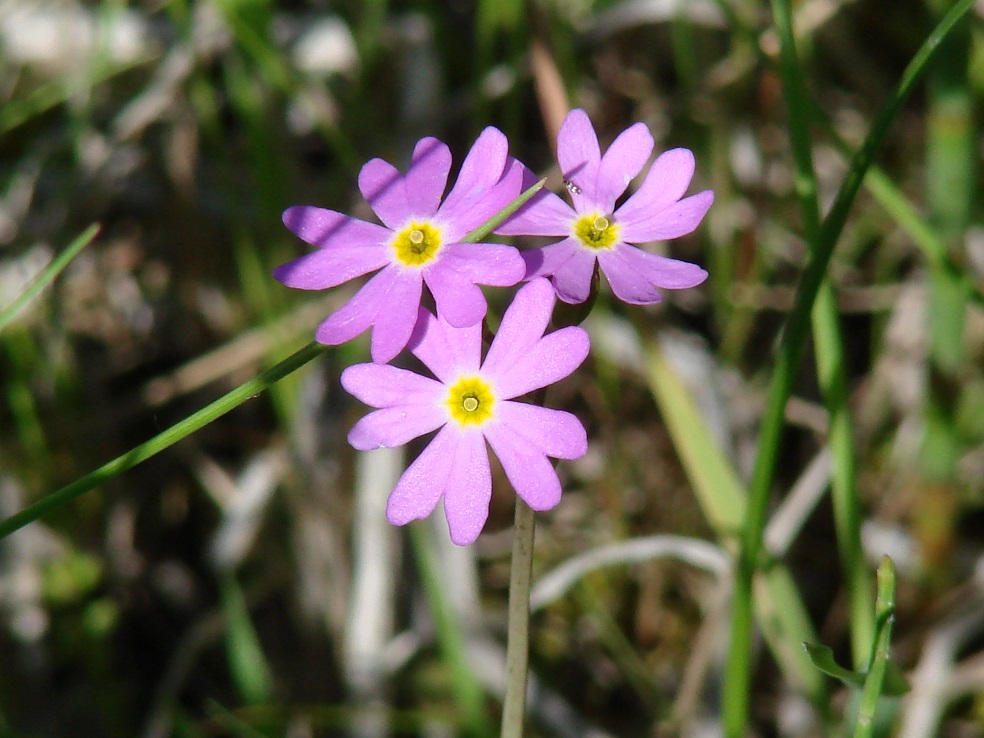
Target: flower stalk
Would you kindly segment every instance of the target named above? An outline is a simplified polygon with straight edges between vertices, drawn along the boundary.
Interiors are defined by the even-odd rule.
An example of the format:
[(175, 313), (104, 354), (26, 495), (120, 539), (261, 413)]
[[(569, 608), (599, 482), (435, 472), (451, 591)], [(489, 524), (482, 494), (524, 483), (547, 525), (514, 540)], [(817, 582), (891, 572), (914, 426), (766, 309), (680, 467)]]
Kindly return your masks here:
[(506, 661), (506, 683), (501, 726), (501, 738), (522, 738), (524, 729), (528, 666), (529, 642), (530, 596), (532, 573), (532, 560), (535, 532), (535, 513), (518, 495), (516, 501), (508, 609), (508, 633)]

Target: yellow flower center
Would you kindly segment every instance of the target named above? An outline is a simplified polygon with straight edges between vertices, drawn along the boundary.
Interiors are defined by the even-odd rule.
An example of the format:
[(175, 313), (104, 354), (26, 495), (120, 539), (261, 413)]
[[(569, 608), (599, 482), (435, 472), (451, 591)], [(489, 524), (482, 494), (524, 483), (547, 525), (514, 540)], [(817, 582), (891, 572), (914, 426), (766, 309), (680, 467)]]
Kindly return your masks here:
[(396, 259), (404, 265), (417, 267), (422, 266), (434, 260), (441, 248), (442, 244), (441, 231), (429, 223), (424, 223), (411, 222), (407, 227), (397, 233), (392, 242), (392, 246), (395, 252)]
[(491, 387), (482, 377), (475, 376), (459, 378), (449, 389), (446, 402), (452, 418), (461, 425), (481, 425), (492, 417), (496, 400)]
[(574, 234), (585, 248), (596, 250), (612, 248), (618, 240), (619, 226), (611, 221), (609, 217), (596, 213), (590, 213), (582, 216), (574, 223)]

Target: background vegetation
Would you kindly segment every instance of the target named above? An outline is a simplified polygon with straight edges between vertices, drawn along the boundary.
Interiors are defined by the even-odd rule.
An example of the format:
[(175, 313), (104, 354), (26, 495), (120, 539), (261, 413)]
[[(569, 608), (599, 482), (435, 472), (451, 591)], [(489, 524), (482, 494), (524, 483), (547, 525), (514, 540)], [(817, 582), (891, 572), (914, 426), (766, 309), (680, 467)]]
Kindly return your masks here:
[[(593, 444), (587, 458), (560, 466), (567, 492), (558, 509), (538, 517), (530, 736), (713, 735), (720, 721), (736, 554), (780, 332), (825, 214), (859, 144), (948, 3), (931, 0), (802, 0), (792, 8), (799, 61), (783, 68), (773, 12), (752, 0), (675, 3), (638, 0), (323, 1), (197, 0), (166, 2), (5, 0), (0, 10), (0, 307), (12, 303), (35, 274), (93, 222), (102, 229), (52, 286), (0, 334), (0, 520), (144, 441), (310, 341), (314, 326), (349, 293), (301, 294), (276, 284), (269, 271), (306, 248), (279, 223), (286, 206), (313, 203), (369, 218), (354, 183), (361, 163), (377, 155), (404, 166), (415, 141), (426, 134), (448, 141), (459, 160), (484, 125), (503, 128), (515, 155), (559, 185), (548, 133), (572, 104), (588, 110), (605, 144), (635, 120), (649, 124), (661, 149), (689, 146), (699, 159), (693, 190), (714, 188), (717, 202), (697, 234), (660, 247), (710, 270), (709, 282), (641, 312), (603, 296), (591, 321), (593, 356), (548, 399), (584, 419)], [(0, 542), (0, 736), (486, 736), (497, 732), (513, 493), (499, 474), (489, 527), (474, 548), (454, 549), (437, 520), (405, 531), (385, 525), (380, 508), (404, 462), (398, 451), (356, 457), (344, 435), (363, 409), (338, 386), (339, 369), (368, 355), (363, 343), (336, 349), (183, 442)], [(978, 104), (984, 89), (984, 30), (979, 10), (965, 16), (892, 126), (836, 245), (785, 416), (764, 536), (767, 555), (756, 591), (764, 639), (752, 643), (750, 721), (760, 736), (835, 735), (857, 700), (810, 665), (800, 641), (829, 645), (842, 665), (866, 668), (874, 631), (874, 569), (887, 553), (897, 569), (893, 656), (913, 687), (904, 697), (882, 699), (876, 731), (911, 738), (984, 733), (984, 313)], [(586, 553), (585, 575), (559, 578)]]

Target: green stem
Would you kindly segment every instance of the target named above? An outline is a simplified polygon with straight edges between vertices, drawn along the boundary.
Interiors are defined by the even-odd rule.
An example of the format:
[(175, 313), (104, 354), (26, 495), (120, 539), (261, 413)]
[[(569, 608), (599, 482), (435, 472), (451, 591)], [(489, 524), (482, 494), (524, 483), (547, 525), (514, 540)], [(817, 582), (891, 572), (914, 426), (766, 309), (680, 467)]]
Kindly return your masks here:
[(973, 5), (975, 0), (959, 0), (927, 38), (906, 69), (887, 107), (879, 114), (863, 144), (856, 152), (829, 213), (820, 227), (815, 248), (798, 286), (796, 297), (782, 336), (775, 369), (770, 384), (766, 409), (763, 417), (757, 456), (750, 483), (747, 514), (737, 565), (731, 628), (731, 642), (725, 669), (725, 688), (723, 706), (724, 734), (729, 738), (743, 738), (748, 723), (751, 667), (752, 584), (762, 546), (762, 537), (787, 403), (808, 330), (812, 309), (827, 269), (835, 245), (865, 174), (888, 131), (940, 43)]
[(321, 344), (312, 342), (274, 366), (250, 380), (163, 432), (100, 467), (88, 475), (47, 496), (18, 513), (0, 521), (0, 539), (29, 524), (91, 490), (107, 480), (128, 470), (174, 444), (269, 388), (275, 383), (321, 355), (327, 347)]
[(894, 565), (891, 558), (884, 556), (878, 569), (878, 595), (876, 607), (877, 632), (870, 655), (870, 662), (861, 695), (854, 738), (870, 738), (873, 732), (876, 708), (882, 692), (889, 665), (892, 626), (894, 621), (895, 579)]
[(532, 573), (532, 561), (535, 527), (534, 511), (517, 496), (516, 503), (509, 595), (507, 652), (506, 657), (506, 682), (501, 729), (501, 738), (522, 738), (524, 730), (529, 647), (530, 593)]

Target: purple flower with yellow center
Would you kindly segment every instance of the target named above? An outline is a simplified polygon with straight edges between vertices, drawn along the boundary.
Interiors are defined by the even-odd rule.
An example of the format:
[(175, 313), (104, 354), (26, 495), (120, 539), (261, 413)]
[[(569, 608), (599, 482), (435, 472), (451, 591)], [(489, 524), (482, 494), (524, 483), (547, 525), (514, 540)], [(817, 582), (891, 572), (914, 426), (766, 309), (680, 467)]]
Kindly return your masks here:
[(525, 275), (525, 264), (515, 247), (496, 244), (462, 243), (463, 238), (519, 196), (523, 168), (507, 154), (508, 143), (503, 133), (491, 126), (482, 132), (463, 162), (459, 178), (442, 203), (452, 162), (449, 147), (432, 137), (418, 141), (406, 176), (381, 158), (368, 161), (359, 174), (359, 189), (383, 225), (362, 221), (332, 210), (309, 206), (295, 206), (284, 211), (283, 222), (296, 236), (319, 249), (278, 267), (273, 275), (286, 286), (310, 290), (327, 289), (374, 271), (380, 270), (341, 308), (328, 317), (317, 329), (316, 340), (329, 346), (346, 342), (372, 326), (371, 354), (374, 361), (382, 363), (392, 360), (408, 343), (416, 321), (424, 283), (428, 287), (443, 318), (456, 328), (480, 324), (487, 311), (486, 301), (478, 285), (512, 286)]
[(555, 507), (561, 496), (561, 484), (549, 458), (576, 459), (587, 453), (586, 430), (573, 414), (513, 400), (518, 396), (545, 387), (571, 374), (586, 358), (590, 344), (585, 330), (572, 326), (544, 335), (554, 306), (554, 293), (546, 279), (537, 279), (522, 287), (505, 314), (485, 358), (481, 361), (482, 325), (459, 328), (423, 309), (409, 345), (413, 354), (434, 374), (435, 379), (389, 365), (362, 364), (349, 367), (340, 375), (344, 389), (376, 410), (359, 420), (349, 433), (349, 442), (359, 450), (399, 446), (431, 431), (439, 432), (403, 474), (387, 502), (387, 519), (398, 526), (428, 516), (442, 497), (452, 540), (460, 546), (475, 541), (488, 517), (492, 486), (490, 463), (486, 443), (492, 448), (517, 494), (535, 511)]
[(653, 150), (654, 140), (646, 125), (638, 122), (620, 134), (602, 157), (598, 139), (586, 112), (577, 108), (568, 114), (558, 134), (557, 157), (574, 207), (544, 189), (496, 230), (498, 234), (564, 237), (562, 241), (522, 253), (527, 265), (527, 278), (549, 276), (559, 297), (567, 303), (583, 303), (589, 296), (596, 262), (606, 276), (616, 297), (630, 304), (650, 304), (662, 300), (657, 288), (678, 289), (693, 287), (706, 280), (707, 272), (693, 264), (652, 254), (631, 245), (671, 239), (691, 233), (700, 223), (714, 199), (710, 190), (683, 198), (695, 171), (694, 155), (682, 147), (665, 152), (656, 159), (639, 189), (616, 208), (631, 181), (641, 172)]

